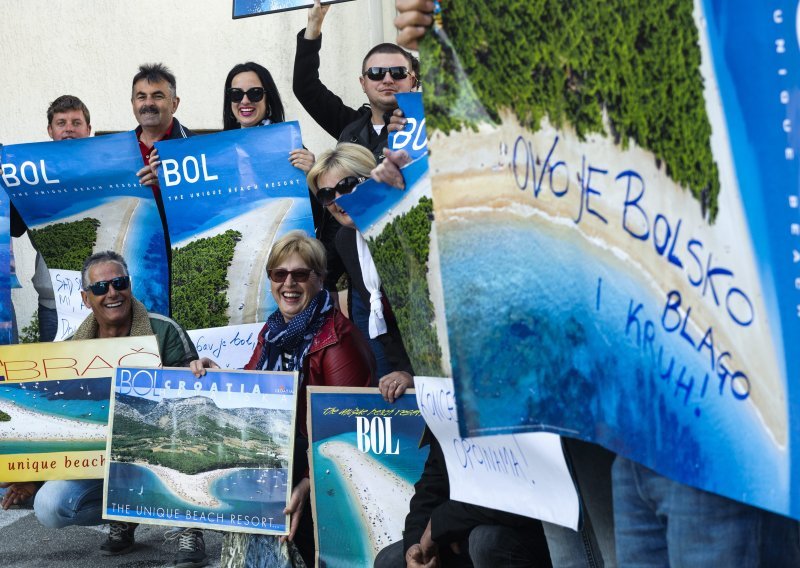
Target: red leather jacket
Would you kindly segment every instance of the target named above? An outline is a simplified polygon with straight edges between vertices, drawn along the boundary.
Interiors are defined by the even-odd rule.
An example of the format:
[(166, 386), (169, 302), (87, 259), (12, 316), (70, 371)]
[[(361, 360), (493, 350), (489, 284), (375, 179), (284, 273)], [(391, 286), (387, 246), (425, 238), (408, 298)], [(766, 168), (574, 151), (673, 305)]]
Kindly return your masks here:
[[(306, 385), (361, 387), (370, 386), (375, 370), (375, 360), (367, 342), (359, 330), (335, 308), (327, 317), (319, 331), (314, 338), (304, 361), (303, 368), (304, 382), (300, 386), (298, 396), (298, 414), (297, 419), (301, 433), (307, 438), (306, 416), (307, 412)], [(269, 324), (265, 324), (258, 336), (258, 342), (251, 359), (244, 368), (249, 371), (255, 369), (265, 347), (265, 336)]]

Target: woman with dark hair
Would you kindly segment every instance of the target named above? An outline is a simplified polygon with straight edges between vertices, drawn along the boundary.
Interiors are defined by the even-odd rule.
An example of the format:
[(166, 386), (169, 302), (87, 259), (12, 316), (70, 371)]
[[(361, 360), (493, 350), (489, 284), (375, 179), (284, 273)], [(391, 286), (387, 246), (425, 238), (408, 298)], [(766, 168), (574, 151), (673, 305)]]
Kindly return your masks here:
[[(271, 74), (265, 67), (253, 62), (247, 62), (234, 66), (227, 75), (225, 83), (223, 110), (223, 130), (254, 127), (284, 122), (284, 110), (280, 95)], [(314, 154), (303, 148), (291, 151), (289, 159), (292, 165), (307, 173), (314, 164)]]

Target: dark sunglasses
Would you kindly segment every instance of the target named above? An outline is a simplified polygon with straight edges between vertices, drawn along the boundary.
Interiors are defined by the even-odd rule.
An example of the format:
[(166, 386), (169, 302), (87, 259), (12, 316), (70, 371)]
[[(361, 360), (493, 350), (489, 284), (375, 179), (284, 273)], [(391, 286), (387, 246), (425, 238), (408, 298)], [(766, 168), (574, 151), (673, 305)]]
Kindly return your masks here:
[(391, 67), (370, 67), (361, 74), (373, 81), (382, 81), (384, 78), (386, 73), (388, 72), (393, 80), (400, 80), (405, 79), (408, 75), (408, 69), (404, 66), (395, 66)]
[(266, 271), (271, 281), (277, 283), (283, 283), (290, 274), (294, 282), (299, 283), (307, 282), (314, 270), (310, 269), (297, 269), (293, 270), (279, 269), (270, 269)]
[(247, 90), (247, 91), (237, 88), (228, 88), (227, 93), (232, 103), (240, 103), (243, 99), (245, 95), (248, 97), (249, 101), (255, 103), (260, 101), (264, 98), (265, 92), (264, 88), (260, 87), (255, 87)]
[(94, 296), (102, 296), (108, 293), (110, 284), (116, 291), (122, 291), (128, 289), (130, 285), (130, 276), (121, 276), (108, 280), (100, 281), (90, 284), (86, 290), (91, 291)]
[(337, 199), (336, 194), (343, 195), (351, 193), (356, 186), (366, 180), (366, 177), (349, 176), (339, 181), (334, 187), (323, 188), (319, 188), (316, 193), (316, 198), (321, 205), (326, 207), (331, 204)]

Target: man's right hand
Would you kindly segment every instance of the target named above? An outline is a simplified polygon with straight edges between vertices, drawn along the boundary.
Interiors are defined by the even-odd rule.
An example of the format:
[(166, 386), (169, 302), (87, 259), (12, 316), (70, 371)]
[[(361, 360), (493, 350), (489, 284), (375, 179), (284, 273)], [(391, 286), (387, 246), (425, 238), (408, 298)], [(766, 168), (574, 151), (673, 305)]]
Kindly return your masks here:
[(418, 49), (418, 42), (425, 34), (428, 28), (432, 26), (433, 20), (432, 13), (434, 9), (434, 4), (432, 0), (396, 0), (396, 7), (398, 15), (395, 20), (395, 26), (398, 30), (397, 43), (403, 47), (414, 50)]
[(434, 556), (431, 558), (425, 558), (422, 548), (420, 544), (415, 544), (408, 549), (405, 556), (407, 568), (439, 568), (439, 563), (438, 556)]
[(309, 8), (308, 13), (308, 23), (305, 31), (304, 38), (308, 40), (317, 40), (321, 35), (321, 30), (324, 19), (330, 7), (329, 5), (325, 6), (321, 6), (321, 0), (315, 0), (313, 7)]
[(39, 484), (34, 482), (17, 482), (15, 483), (0, 483), (0, 487), (6, 488), (6, 492), (0, 505), (5, 511), (13, 506), (22, 504), (35, 495), (39, 488)]

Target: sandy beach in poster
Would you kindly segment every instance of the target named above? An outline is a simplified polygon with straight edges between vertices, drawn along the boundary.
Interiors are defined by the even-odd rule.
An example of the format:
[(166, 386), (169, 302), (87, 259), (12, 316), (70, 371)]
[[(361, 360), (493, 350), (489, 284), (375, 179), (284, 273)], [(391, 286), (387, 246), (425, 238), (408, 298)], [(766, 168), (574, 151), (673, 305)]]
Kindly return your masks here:
[(25, 409), (11, 402), (0, 400), (0, 411), (10, 416), (10, 421), (0, 423), (0, 441), (60, 441), (83, 440), (97, 440), (102, 442), (106, 440), (107, 427), (103, 425), (44, 414)]
[(369, 536), (370, 545), (375, 554), (388, 545), (402, 538), (401, 525), (397, 524), (397, 519), (403, 519), (408, 512), (408, 504), (414, 493), (413, 486), (370, 457), (351, 445), (344, 442), (332, 441), (321, 444), (320, 449), (321, 454), (335, 463), (347, 483), (350, 500), (360, 505), (361, 518)]
[(280, 227), (291, 209), (293, 200), (289, 198), (271, 200), (251, 211), (233, 218), (172, 245), (176, 248), (181, 248), (198, 239), (213, 237), (229, 230), (236, 230), (242, 234), (242, 238), (236, 245), (232, 261), (228, 271), (228, 281), (237, 284), (229, 286), (227, 291), (229, 324), (233, 325), (258, 321), (267, 280), (265, 268), (268, 255)]
[(137, 466), (147, 469), (157, 476), (176, 495), (185, 501), (203, 507), (212, 509), (220, 506), (220, 502), (211, 494), (211, 486), (217, 479), (240, 470), (243, 468), (232, 468), (209, 471), (191, 475), (185, 474), (163, 466), (149, 464), (142, 462), (134, 462)]

